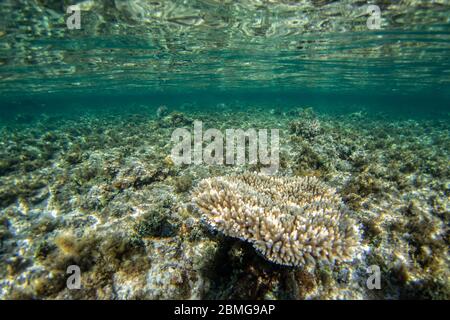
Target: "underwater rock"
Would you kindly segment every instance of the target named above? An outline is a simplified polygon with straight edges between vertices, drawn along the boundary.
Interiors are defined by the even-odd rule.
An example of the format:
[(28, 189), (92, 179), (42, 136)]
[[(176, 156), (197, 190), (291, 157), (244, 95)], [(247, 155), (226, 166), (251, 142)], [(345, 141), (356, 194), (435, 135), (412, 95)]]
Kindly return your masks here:
[(354, 222), (348, 215), (340, 198), (333, 189), (326, 186), (314, 177), (300, 177), (292, 178), (271, 177), (254, 174), (243, 174), (245, 175), (203, 179), (193, 193), (194, 203), (203, 214), (203, 219), (209, 226), (222, 232), (226, 235), (248, 241), (268, 260), (279, 264), (291, 266), (314, 266), (318, 264), (332, 264), (336, 261), (347, 261), (352, 259), (355, 249), (358, 244), (358, 232)]
[(147, 213), (138, 221), (134, 227), (135, 239), (139, 240), (145, 237), (171, 237), (175, 235), (175, 229), (173, 225), (168, 221), (167, 216), (163, 211), (154, 210)]
[(188, 191), (191, 188), (192, 184), (192, 176), (188, 175), (182, 175), (184, 176), (177, 177), (175, 180), (174, 184), (176, 192), (180, 193)]

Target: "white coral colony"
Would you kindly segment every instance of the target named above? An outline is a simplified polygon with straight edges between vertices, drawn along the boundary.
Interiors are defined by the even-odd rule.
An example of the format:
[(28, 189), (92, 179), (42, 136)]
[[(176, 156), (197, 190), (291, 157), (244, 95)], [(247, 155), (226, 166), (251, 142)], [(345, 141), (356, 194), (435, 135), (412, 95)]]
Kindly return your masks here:
[(210, 178), (202, 180), (194, 191), (193, 196), (194, 203), (202, 213), (203, 220), (210, 226), (231, 237), (235, 237), (250, 242), (268, 260), (279, 264), (291, 266), (313, 266), (319, 263), (328, 263), (332, 264), (336, 261), (346, 261), (351, 260), (358, 242), (358, 233), (355, 222), (348, 215), (340, 197), (336, 194), (335, 190), (327, 186), (314, 177), (273, 177), (255, 174), (245, 174), (236, 176)]

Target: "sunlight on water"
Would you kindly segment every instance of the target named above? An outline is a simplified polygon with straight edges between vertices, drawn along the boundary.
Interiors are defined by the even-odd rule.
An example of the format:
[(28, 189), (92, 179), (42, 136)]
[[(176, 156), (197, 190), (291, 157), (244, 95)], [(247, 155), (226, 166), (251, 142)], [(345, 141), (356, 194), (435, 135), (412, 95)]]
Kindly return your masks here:
[(415, 92), (425, 90), (445, 90), (450, 84), (450, 8), (446, 5), (424, 1), (403, 1), (399, 4), (381, 4), (380, 30), (369, 30), (367, 24), (370, 15), (363, 1), (269, 1), (243, 1), (238, 3), (230, 1), (83, 1), (80, 5), (80, 29), (69, 30), (65, 24), (69, 16), (60, 1), (9, 1), (1, 2), (0, 7), (6, 18), (1, 21), (0, 56), (1, 87), (3, 94), (20, 92), (24, 90), (33, 92), (90, 91), (97, 92), (123, 90), (155, 91), (171, 88), (180, 90), (207, 89), (282, 88), (300, 90), (363, 91), (361, 90)]
[[(100, 0), (0, 0), (0, 299), (171, 299), (193, 299), (274, 300), (297, 299), (450, 299), (449, 237), (450, 151), (450, 0), (442, 0)], [(170, 310), (172, 315), (211, 315), (214, 311), (182, 304)], [(231, 309), (238, 314), (259, 313), (258, 304)]]

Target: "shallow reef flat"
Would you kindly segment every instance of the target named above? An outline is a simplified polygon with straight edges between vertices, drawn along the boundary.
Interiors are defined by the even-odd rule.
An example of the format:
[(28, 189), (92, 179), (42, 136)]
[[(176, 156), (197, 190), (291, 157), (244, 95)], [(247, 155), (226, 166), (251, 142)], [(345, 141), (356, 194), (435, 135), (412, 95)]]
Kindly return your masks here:
[[(237, 110), (224, 108), (219, 112), (148, 107), (128, 113), (106, 114), (18, 116), (0, 126), (0, 299), (32, 298), (37, 299), (368, 299), (450, 299), (449, 243), (450, 123), (448, 118), (432, 120), (397, 119), (385, 114), (368, 114), (361, 112), (333, 115), (318, 113), (307, 107), (285, 110), (250, 107)], [(171, 155), (171, 134), (175, 128), (183, 127), (193, 131), (193, 120), (202, 120), (204, 129), (255, 128), (280, 129), (280, 177), (312, 177), (335, 189), (359, 231), (357, 254), (351, 259), (327, 265), (304, 267), (281, 265), (268, 260), (248, 243), (208, 228), (192, 200), (194, 190), (203, 179), (260, 171), (260, 165), (175, 165)], [(71, 290), (66, 287), (68, 265), (78, 265), (81, 270), (81, 290)], [(371, 290), (367, 288), (368, 266), (379, 265), (381, 272), (381, 290)]]

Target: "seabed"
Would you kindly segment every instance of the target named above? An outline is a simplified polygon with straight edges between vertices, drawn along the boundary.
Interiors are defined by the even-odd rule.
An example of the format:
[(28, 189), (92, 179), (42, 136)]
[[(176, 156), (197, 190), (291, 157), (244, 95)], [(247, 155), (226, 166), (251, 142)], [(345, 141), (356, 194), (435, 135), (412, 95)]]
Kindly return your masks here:
[[(449, 223), (450, 167), (450, 0), (363, 0), (237, 0), (132, 0), (0, 0), (0, 299), (450, 299)], [(224, 134), (230, 129), (279, 130), (280, 145), (277, 178), (314, 177), (337, 193), (359, 238), (345, 242), (338, 231), (320, 244), (330, 264), (301, 266), (302, 257), (286, 258), (285, 242), (290, 248), (305, 244), (305, 257), (310, 263), (315, 249), (303, 238), (312, 231), (268, 234), (257, 239), (247, 232), (220, 232), (214, 217), (205, 220), (195, 201), (195, 191), (204, 179), (266, 171), (266, 163), (212, 164), (202, 161), (179, 165), (174, 157), (172, 135), (177, 128), (189, 131), (195, 143), (194, 122), (201, 121), (204, 132), (213, 128)], [(335, 249), (354, 242), (358, 244), (354, 254), (335, 261)], [(294, 219), (286, 215), (263, 229), (274, 230), (281, 219), (284, 226)], [(280, 251), (281, 258), (266, 252), (261, 243)], [(315, 234), (327, 234), (327, 222), (322, 221)], [(249, 226), (251, 219), (240, 219), (239, 224)], [(223, 214), (223, 207), (211, 214)]]
[[(449, 146), (449, 119), (430, 120), (392, 119), (381, 113), (366, 114), (360, 112), (329, 116), (305, 107), (284, 111), (247, 107), (239, 112), (223, 110), (217, 113), (197, 111), (188, 114), (169, 109), (163, 114), (155, 107), (142, 107), (138, 110), (117, 114), (56, 117), (49, 116), (29, 118), (25, 124), (21, 117), (3, 127), (0, 134), (2, 148), (0, 156), (1, 251), (0, 294), (3, 299), (31, 298), (70, 299), (223, 299), (241, 298), (262, 299), (320, 299), (449, 298), (448, 242)], [(204, 128), (280, 128), (280, 176), (315, 176), (338, 190), (361, 231), (361, 251), (351, 262), (309, 269), (281, 266), (267, 261), (245, 242), (212, 232), (202, 223), (200, 213), (192, 206), (191, 191), (202, 178), (259, 171), (258, 165), (237, 166), (196, 164), (177, 166), (171, 160), (171, 134), (175, 128), (182, 127), (192, 131), (194, 119), (202, 119)], [(81, 270), (81, 290), (68, 290), (66, 270), (69, 265), (78, 265)], [(371, 290), (367, 288), (368, 266), (379, 265), (381, 272), (381, 290)]]

